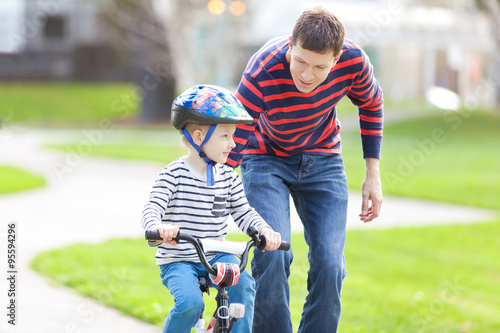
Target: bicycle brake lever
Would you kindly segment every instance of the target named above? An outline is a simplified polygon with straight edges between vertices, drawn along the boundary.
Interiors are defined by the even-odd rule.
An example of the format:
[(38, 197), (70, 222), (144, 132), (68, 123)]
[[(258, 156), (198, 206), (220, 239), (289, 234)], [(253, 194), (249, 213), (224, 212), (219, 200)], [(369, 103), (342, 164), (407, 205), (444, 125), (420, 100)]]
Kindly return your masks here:
[(258, 235), (258, 231), (254, 226), (250, 226), (247, 230), (247, 234), (251, 237), (253, 238), (253, 236)]
[(261, 251), (265, 249), (266, 245), (266, 240), (265, 236), (261, 235), (258, 238), (258, 243), (256, 240), (255, 246)]
[[(264, 248), (265, 248), (265, 238), (262, 237), (264, 236), (259, 236), (259, 232), (258, 231), (254, 226), (250, 226), (247, 230), (247, 234), (251, 237), (254, 242), (255, 246), (261, 250)], [(263, 240), (264, 242), (264, 246), (262, 249), (261, 246)]]
[[(265, 236), (261, 235), (259, 237), (257, 229), (252, 226), (248, 228), (247, 232), (249, 236), (253, 239), (256, 247), (261, 251), (265, 249), (266, 245), (266, 240)], [(281, 244), (278, 249), (280, 250), (287, 251), (290, 249), (290, 243), (287, 241), (282, 241)]]

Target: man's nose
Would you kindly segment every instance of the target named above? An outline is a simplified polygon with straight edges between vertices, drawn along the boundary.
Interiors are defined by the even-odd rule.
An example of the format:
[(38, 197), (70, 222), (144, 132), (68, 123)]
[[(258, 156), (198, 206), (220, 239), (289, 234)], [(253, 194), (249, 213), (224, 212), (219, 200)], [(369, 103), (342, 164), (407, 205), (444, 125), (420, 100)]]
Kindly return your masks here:
[(308, 81), (312, 79), (314, 76), (314, 75), (311, 68), (307, 68), (303, 71), (302, 76), (302, 77), (304, 81)]

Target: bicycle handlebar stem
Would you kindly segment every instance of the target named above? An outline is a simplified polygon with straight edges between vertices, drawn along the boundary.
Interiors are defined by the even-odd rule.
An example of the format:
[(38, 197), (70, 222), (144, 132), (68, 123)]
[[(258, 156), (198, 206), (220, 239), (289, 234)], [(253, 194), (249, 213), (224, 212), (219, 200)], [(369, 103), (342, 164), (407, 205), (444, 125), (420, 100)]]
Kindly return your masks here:
[[(266, 244), (266, 240), (264, 236), (259, 236), (257, 231), (254, 227), (249, 227), (248, 234), (252, 239), (246, 243), (245, 251), (241, 255), (240, 263), (239, 267), (241, 272), (245, 269), (248, 262), (249, 252), (252, 247), (255, 246), (260, 250), (265, 249)], [(206, 257), (204, 250), (200, 241), (187, 234), (181, 234), (180, 231), (174, 239), (178, 244), (180, 240), (184, 240), (193, 245), (204, 268), (212, 275), (217, 275), (217, 271), (212, 267)], [(154, 240), (161, 241), (163, 240), (160, 235), (158, 230), (147, 230), (144, 237), (148, 240)], [(290, 248), (290, 243), (283, 241), (279, 249), (286, 251)]]

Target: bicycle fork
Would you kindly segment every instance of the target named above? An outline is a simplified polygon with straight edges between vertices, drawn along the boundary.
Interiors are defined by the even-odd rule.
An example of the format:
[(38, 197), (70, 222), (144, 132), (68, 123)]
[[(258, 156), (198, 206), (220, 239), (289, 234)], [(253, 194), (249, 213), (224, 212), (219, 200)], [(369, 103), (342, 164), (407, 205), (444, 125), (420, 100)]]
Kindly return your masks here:
[(231, 306), (228, 306), (228, 302), (229, 298), (225, 291), (225, 287), (219, 287), (218, 293), (215, 298), (216, 299), (217, 307), (213, 316), (212, 320), (209, 324), (206, 330), (203, 328), (204, 324), (202, 316), (195, 327), (197, 333), (199, 332), (206, 333), (204, 332), (217, 333), (230, 333), (232, 329), (235, 322), (240, 318), (244, 318), (245, 309), (243, 304), (235, 303), (231, 304)]
[(229, 312), (228, 302), (229, 298), (225, 291), (225, 287), (218, 287), (218, 292), (215, 298), (217, 303), (217, 308), (214, 317), (218, 318), (216, 328), (215, 326), (214, 333), (223, 333), (230, 332), (231, 329), (235, 320), (230, 321)]

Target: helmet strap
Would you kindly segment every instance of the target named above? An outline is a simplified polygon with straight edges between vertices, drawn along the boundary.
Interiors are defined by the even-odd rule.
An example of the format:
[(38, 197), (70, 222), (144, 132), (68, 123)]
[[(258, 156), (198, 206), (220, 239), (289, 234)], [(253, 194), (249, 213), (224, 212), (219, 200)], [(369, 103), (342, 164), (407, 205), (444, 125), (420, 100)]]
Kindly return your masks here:
[(208, 158), (202, 148), (208, 141), (213, 133), (217, 125), (213, 123), (210, 127), (203, 141), (200, 146), (196, 145), (188, 131), (183, 127), (182, 131), (185, 137), (191, 145), (195, 148), (199, 155), (207, 164), (207, 186), (212, 186), (215, 184), (213, 171), (213, 167), (216, 163), (216, 162)]

